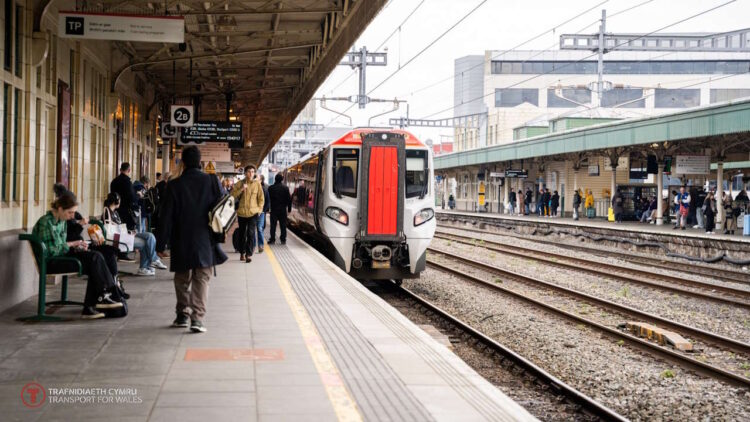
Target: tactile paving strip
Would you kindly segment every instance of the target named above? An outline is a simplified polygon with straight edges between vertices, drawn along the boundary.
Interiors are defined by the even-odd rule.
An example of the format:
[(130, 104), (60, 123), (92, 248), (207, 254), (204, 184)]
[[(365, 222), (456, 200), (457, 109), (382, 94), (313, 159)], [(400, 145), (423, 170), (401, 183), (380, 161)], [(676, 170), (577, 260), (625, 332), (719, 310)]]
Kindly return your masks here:
[(392, 370), (382, 359), (378, 359), (379, 354), (334, 302), (326, 295), (305, 270), (299, 260), (294, 257), (287, 247), (278, 247), (273, 249), (297, 295), (307, 309), (327, 347), (336, 362), (342, 376), (360, 408), (363, 417), (368, 421), (389, 420), (432, 421), (432, 417), (423, 406), (406, 387)]
[[(428, 345), (411, 330), (406, 327), (392, 314), (361, 288), (349, 282), (343, 277), (334, 277), (338, 284), (346, 291), (355, 298), (398, 337), (406, 343), (430, 365), (436, 373), (440, 376), (468, 403), (487, 420), (497, 421), (513, 420), (501, 403), (495, 400), (466, 377), (436, 350)], [(284, 248), (285, 267), (300, 275), (305, 281), (300, 283), (300, 295), (306, 295), (310, 292), (317, 296), (322, 296), (329, 304), (332, 310), (340, 315), (340, 311), (310, 278), (305, 272), (298, 260), (292, 256), (288, 249)], [(355, 328), (351, 327), (351, 333), (360, 335)], [(351, 322), (345, 317), (341, 315), (347, 322), (351, 326)], [(373, 349), (372, 353), (377, 354)]]

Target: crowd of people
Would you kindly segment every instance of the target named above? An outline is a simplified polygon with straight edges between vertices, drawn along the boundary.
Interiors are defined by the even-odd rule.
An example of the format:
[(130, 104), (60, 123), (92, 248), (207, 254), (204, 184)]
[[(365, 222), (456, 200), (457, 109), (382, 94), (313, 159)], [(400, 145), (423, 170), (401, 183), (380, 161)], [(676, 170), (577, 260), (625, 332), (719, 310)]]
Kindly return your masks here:
[[(211, 270), (229, 259), (220, 247), (224, 239), (209, 228), (208, 214), (227, 194), (236, 198), (240, 240), (237, 250), (243, 262), (250, 262), (254, 250), (263, 253), (266, 215), (270, 213), (271, 229), (269, 244), (275, 243), (276, 225), (280, 226), (282, 245), (286, 242), (287, 213), (291, 211), (291, 196), (281, 174), (276, 174), (274, 186), (265, 185), (263, 176), (257, 177), (255, 166), (246, 166), (244, 179), (236, 183), (201, 170), (200, 150), (194, 146), (183, 149), (179, 168), (172, 174), (156, 174), (156, 183), (152, 187), (148, 176), (132, 183), (130, 163), (122, 163), (119, 175), (110, 182), (110, 191), (104, 201), (102, 214), (97, 219), (102, 228), (122, 228), (133, 237), (133, 251), (122, 250), (120, 244), (94, 236), (84, 239), (84, 227), (93, 222), (79, 214), (77, 196), (60, 183), (54, 186), (55, 200), (51, 203), (50, 210), (36, 222), (32, 231), (46, 247), (52, 259), (47, 263), (50, 273), (74, 271), (78, 264), (73, 260), (53, 258), (74, 258), (81, 262), (83, 273), (88, 276), (82, 314), (83, 320), (126, 315), (129, 294), (125, 292), (118, 268), (118, 260), (136, 261), (131, 255), (137, 252), (139, 260), (138, 276), (153, 276), (158, 269), (173, 271), (176, 300), (174, 327), (189, 327), (192, 332), (206, 332), (204, 323)], [(169, 258), (169, 267), (161, 260)]]

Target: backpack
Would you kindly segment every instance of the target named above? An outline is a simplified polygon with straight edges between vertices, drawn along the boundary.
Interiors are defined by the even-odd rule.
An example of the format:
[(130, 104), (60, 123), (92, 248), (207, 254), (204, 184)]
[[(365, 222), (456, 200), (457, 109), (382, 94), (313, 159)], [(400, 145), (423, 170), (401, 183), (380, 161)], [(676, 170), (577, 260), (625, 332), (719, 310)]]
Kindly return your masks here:
[(218, 235), (225, 235), (229, 228), (233, 225), (237, 218), (235, 203), (235, 198), (230, 195), (225, 195), (209, 212), (209, 225), (212, 232)]
[(146, 193), (143, 199), (143, 207), (146, 214), (153, 214), (156, 209), (157, 205), (159, 201), (158, 197), (158, 193), (155, 188), (150, 188)]

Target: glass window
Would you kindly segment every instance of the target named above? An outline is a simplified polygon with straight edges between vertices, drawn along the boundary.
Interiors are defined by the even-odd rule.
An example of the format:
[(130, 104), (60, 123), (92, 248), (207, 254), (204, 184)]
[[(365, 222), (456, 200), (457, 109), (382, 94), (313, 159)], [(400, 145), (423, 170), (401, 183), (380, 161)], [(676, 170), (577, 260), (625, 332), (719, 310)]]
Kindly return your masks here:
[(694, 107), (700, 105), (700, 89), (655, 89), (655, 108), (683, 108)]
[(538, 106), (538, 89), (512, 88), (508, 89), (496, 89), (495, 94), (495, 107), (514, 107), (523, 103), (529, 103)]
[(503, 62), (501, 65), (501, 73), (506, 74), (510, 74), (511, 72), (511, 63), (507, 62)]
[(710, 103), (729, 101), (739, 98), (750, 97), (750, 89), (710, 89)]
[(4, 33), (4, 68), (10, 72), (12, 65), (12, 63), (13, 32), (14, 33), (12, 20), (13, 20), (12, 12), (13, 0), (4, 0), (4, 22), (5, 26)]
[(428, 178), (429, 170), (427, 166), (427, 151), (423, 150), (406, 150), (406, 165), (405, 194), (406, 198), (423, 197), (428, 193)]
[(20, 119), (20, 103), (22, 99), (20, 89), (16, 88), (15, 91), (14, 113), (13, 134), (13, 156), (12, 179), (12, 197), (14, 201), (19, 201), (19, 194), (18, 177), (20, 169), (19, 170), (20, 141), (19, 137)]
[(355, 149), (334, 149), (333, 170), (334, 178), (333, 189), (334, 193), (340, 196), (357, 197), (357, 186), (358, 164), (359, 150)]
[(19, 5), (16, 5), (15, 10), (15, 73), (17, 77), (22, 77), (22, 68), (23, 50), (22, 43), (23, 39), (21, 31), (22, 31), (23, 17), (23, 7)]
[(547, 108), (572, 108), (576, 107), (580, 104), (586, 104), (591, 102), (591, 91), (588, 89), (582, 88), (584, 89), (562, 89), (559, 97), (554, 89), (547, 89)]
[(632, 108), (645, 108), (645, 99), (637, 100), (643, 96), (643, 89), (636, 89), (616, 88), (605, 92), (604, 93), (602, 99), (602, 106), (607, 107)]

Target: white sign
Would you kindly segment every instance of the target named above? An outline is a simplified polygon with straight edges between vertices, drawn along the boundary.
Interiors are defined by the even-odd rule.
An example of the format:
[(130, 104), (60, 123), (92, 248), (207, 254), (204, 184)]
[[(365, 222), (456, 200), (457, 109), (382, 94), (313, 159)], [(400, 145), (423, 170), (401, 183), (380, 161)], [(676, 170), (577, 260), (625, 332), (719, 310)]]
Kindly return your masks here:
[[(622, 171), (624, 169), (630, 168), (629, 167), (629, 157), (625, 156), (626, 157), (619, 157), (618, 160), (617, 168)], [(611, 171), (613, 170), (610, 164), (610, 159), (605, 157), (604, 161), (605, 163), (604, 170), (607, 171)]]
[(161, 125), (161, 136), (163, 139), (167, 139), (176, 138), (177, 136), (177, 130), (169, 123), (163, 122)]
[(502, 178), (504, 177), (504, 173), (498, 172), (490, 172), (489, 177), (492, 178)]
[(194, 118), (193, 105), (171, 105), (170, 111), (171, 121), (171, 125), (174, 127), (192, 127)]
[(212, 161), (217, 163), (222, 162), (231, 162), (231, 150), (227, 143), (206, 143), (198, 145), (198, 147), (201, 153), (201, 161)]
[(216, 171), (217, 173), (226, 174), (234, 173), (238, 172), (236, 170), (233, 162), (216, 162), (215, 165)]
[(184, 16), (151, 16), (111, 14), (80, 12), (66, 12), (60, 11), (58, 19), (58, 36), (62, 38), (70, 38), (166, 43), (184, 43)]
[(675, 163), (673, 167), (673, 173), (678, 174), (710, 174), (710, 156), (700, 155), (679, 155), (675, 157)]

